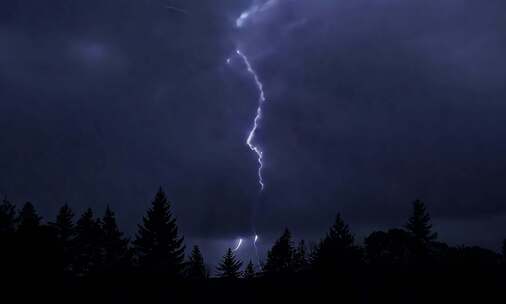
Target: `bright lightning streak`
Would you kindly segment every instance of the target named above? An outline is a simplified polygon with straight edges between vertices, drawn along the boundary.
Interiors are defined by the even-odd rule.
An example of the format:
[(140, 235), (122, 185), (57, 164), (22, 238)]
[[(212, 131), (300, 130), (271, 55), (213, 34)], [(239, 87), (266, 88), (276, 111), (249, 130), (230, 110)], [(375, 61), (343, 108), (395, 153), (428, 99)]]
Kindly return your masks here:
[(269, 0), (260, 5), (257, 4), (253, 5), (245, 11), (241, 13), (241, 15), (236, 19), (235, 23), (237, 28), (241, 28), (245, 26), (247, 23), (249, 19), (254, 18), (257, 14), (262, 13), (270, 9), (277, 4), (278, 4), (279, 0)]
[(260, 260), (258, 252), (258, 248), (257, 248), (256, 244), (259, 238), (257, 234), (256, 236), (255, 234), (253, 244), (255, 252), (255, 255), (257, 260), (257, 264), (260, 268), (261, 267), (260, 264)]
[(240, 237), (236, 246), (233, 250), (234, 252), (240, 249), (241, 245), (242, 245), (243, 239), (241, 238)]
[(258, 169), (258, 179), (261, 192), (264, 188), (264, 183), (262, 174), (263, 164), (263, 151), (254, 142), (254, 138), (263, 114), (262, 107), (266, 100), (262, 82), (260, 80), (256, 72), (253, 68), (247, 56), (238, 49), (237, 48), (236, 54), (241, 57), (245, 64), (248, 72), (251, 74), (256, 84), (259, 94), (258, 105), (255, 118), (254, 117), (253, 126), (250, 131), (247, 138), (246, 143), (248, 146), (257, 156), (259, 166)]
[[(248, 134), (246, 141), (247, 146), (257, 155), (258, 165), (258, 182), (260, 186), (260, 191), (263, 191), (265, 187), (262, 174), (263, 165), (263, 152), (260, 147), (254, 143), (255, 136), (263, 115), (262, 107), (266, 100), (263, 84), (260, 80), (259, 76), (253, 68), (247, 56), (238, 49), (236, 49), (236, 53), (243, 61), (247, 69), (248, 73), (250, 73), (255, 83), (259, 93), (258, 104), (255, 117), (253, 121), (253, 125)], [(254, 5), (247, 10), (241, 13), (241, 14), (236, 20), (236, 27), (239, 28), (244, 27), (248, 20), (258, 14), (267, 10), (268, 10), (278, 3), (278, 0), (267, 0), (261, 5)], [(257, 246), (256, 246), (259, 236), (254, 234), (253, 244), (259, 267), (260, 263)], [(240, 249), (243, 242), (243, 238), (239, 238), (235, 248), (233, 250), (234, 252)], [(231, 64), (231, 58), (226, 59), (227, 64)]]
[(240, 28), (244, 26), (245, 22), (248, 20), (252, 13), (254, 13), (259, 9), (257, 8), (259, 7), (255, 6), (250, 9), (249, 10), (242, 13), (236, 21), (236, 27)]

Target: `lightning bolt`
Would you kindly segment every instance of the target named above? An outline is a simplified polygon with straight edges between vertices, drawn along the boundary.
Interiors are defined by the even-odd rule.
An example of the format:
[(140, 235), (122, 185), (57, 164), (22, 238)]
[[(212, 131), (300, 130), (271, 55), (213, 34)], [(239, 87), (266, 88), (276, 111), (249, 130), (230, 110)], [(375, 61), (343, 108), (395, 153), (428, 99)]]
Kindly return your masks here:
[(253, 244), (254, 248), (257, 261), (257, 264), (260, 268), (260, 260), (257, 246), (256, 245), (257, 241), (259, 240), (259, 236), (257, 235), (254, 236)]
[(269, 10), (270, 9), (277, 4), (278, 4), (279, 0), (269, 0), (267, 1), (266, 1), (262, 4), (255, 4), (246, 10), (242, 12), (235, 22), (237, 28), (241, 28), (245, 26), (249, 20), (257, 15)]
[[(263, 152), (260, 146), (255, 143), (255, 136), (263, 116), (263, 106), (266, 101), (266, 97), (263, 84), (254, 68), (252, 66), (249, 59), (240, 49), (236, 49), (235, 52), (237, 56), (241, 58), (248, 72), (252, 77), (259, 93), (257, 110), (252, 126), (248, 133), (246, 140), (246, 144), (252, 152), (256, 153), (258, 164), (258, 169), (257, 173), (258, 177), (258, 182), (260, 187), (260, 191), (263, 191), (265, 187), (262, 172), (264, 166), (263, 159)], [(237, 28), (241, 28), (245, 26), (249, 19), (254, 17), (258, 14), (268, 10), (278, 3), (278, 0), (267, 0), (261, 5), (254, 5), (242, 13), (236, 20), (235, 24)], [(253, 245), (254, 247), (258, 265), (260, 266), (260, 261), (258, 253), (257, 242), (259, 240), (259, 236), (255, 233), (253, 240)], [(243, 238), (239, 238), (233, 252), (239, 250), (243, 242)], [(232, 59), (230, 57), (226, 59), (227, 64), (231, 64)]]
[(240, 238), (239, 239), (236, 246), (233, 250), (235, 252), (240, 249), (240, 248), (242, 244), (243, 240), (244, 239)]
[(248, 58), (244, 53), (237, 49), (236, 53), (243, 61), (246, 66), (247, 70), (253, 78), (259, 93), (258, 105), (252, 127), (247, 136), (246, 143), (250, 149), (252, 151), (257, 155), (258, 165), (258, 181), (260, 186), (260, 190), (263, 191), (265, 186), (263, 179), (262, 170), (264, 165), (263, 162), (263, 152), (259, 146), (254, 143), (255, 134), (258, 128), (263, 115), (262, 107), (266, 100), (265, 94), (262, 83), (259, 78), (257, 73), (253, 68)]

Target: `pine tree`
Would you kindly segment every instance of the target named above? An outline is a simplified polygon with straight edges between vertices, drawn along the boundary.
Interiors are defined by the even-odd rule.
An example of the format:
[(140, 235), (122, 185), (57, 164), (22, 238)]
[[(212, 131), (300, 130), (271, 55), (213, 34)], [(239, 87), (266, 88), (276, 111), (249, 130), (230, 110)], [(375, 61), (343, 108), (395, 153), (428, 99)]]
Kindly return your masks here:
[(15, 241), (16, 219), (16, 210), (14, 205), (10, 203), (7, 199), (4, 199), (0, 205), (0, 268), (4, 278), (19, 271), (12, 261), (19, 257), (15, 251), (19, 249)]
[(108, 205), (102, 220), (101, 230), (102, 236), (102, 246), (104, 257), (104, 263), (107, 268), (112, 269), (120, 267), (125, 267), (130, 261), (130, 254), (128, 246), (129, 241), (123, 237), (123, 233), (119, 229), (116, 220), (114, 212), (113, 213)]
[(58, 239), (64, 244), (68, 244), (75, 236), (74, 213), (66, 203), (60, 209), (57, 215), (55, 222), (50, 224), (56, 231)]
[(139, 225), (139, 229), (135, 240), (133, 244), (139, 259), (139, 266), (144, 270), (150, 272), (162, 272), (172, 276), (180, 276), (183, 269), (184, 252), (183, 237), (179, 237), (178, 228), (171, 212), (171, 207), (161, 187), (156, 195), (151, 208), (147, 211), (147, 215), (143, 219), (143, 224)]
[(55, 231), (57, 239), (62, 250), (62, 256), (63, 270), (68, 272), (72, 269), (73, 249), (73, 242), (76, 234), (74, 222), (74, 214), (70, 208), (66, 203), (65, 205), (61, 207), (54, 223), (50, 223), (50, 225)]
[(250, 260), (245, 269), (243, 273), (243, 278), (249, 280), (254, 279), (256, 275), (255, 271), (254, 266), (251, 260)]
[(411, 233), (416, 241), (423, 243), (427, 243), (436, 239), (438, 234), (432, 232), (431, 218), (429, 214), (426, 210), (425, 204), (419, 200), (416, 200), (413, 204), (413, 214), (409, 219), (406, 225), (406, 229)]
[(354, 243), (354, 237), (351, 233), (348, 226), (344, 222), (339, 214), (338, 214), (334, 223), (325, 237), (314, 250), (312, 258), (312, 265), (318, 272), (334, 272), (340, 270), (351, 269), (359, 263), (361, 258), (361, 251)]
[(208, 276), (206, 268), (204, 263), (204, 259), (200, 250), (198, 246), (194, 246), (190, 255), (187, 268), (187, 278), (194, 280), (199, 280), (206, 279)]
[(102, 244), (101, 221), (94, 219), (94, 215), (92, 209), (87, 209), (81, 216), (77, 222), (76, 227), (75, 250), (75, 255), (74, 270), (77, 275), (83, 275), (95, 271), (102, 266), (103, 258), (103, 254), (101, 246)]
[(240, 278), (241, 274), (240, 270), (242, 266), (242, 262), (238, 261), (232, 250), (229, 248), (217, 268), (218, 274), (219, 277), (227, 279), (235, 279)]
[(297, 271), (302, 271), (306, 269), (308, 265), (307, 255), (306, 252), (306, 248), (304, 240), (301, 240), (295, 250), (294, 255), (294, 270)]
[(291, 232), (286, 228), (281, 237), (276, 241), (271, 249), (268, 253), (266, 263), (264, 267), (264, 272), (267, 274), (283, 273), (294, 272), (294, 250), (291, 237)]
[(29, 202), (26, 202), (19, 213), (17, 221), (18, 223), (18, 232), (24, 234), (29, 234), (36, 233), (40, 227), (41, 217), (37, 213), (33, 205)]
[(43, 272), (47, 273), (54, 268), (50, 260), (53, 255), (51, 255), (53, 246), (51, 246), (53, 241), (47, 227), (41, 225), (41, 218), (31, 203), (27, 202), (19, 212), (17, 221), (18, 225), (15, 240), (16, 245), (15, 252), (17, 263), (16, 268), (19, 273), (28, 276)]
[(14, 205), (10, 203), (7, 199), (4, 199), (0, 205), (0, 235), (13, 233), (15, 231), (16, 217), (16, 210)]

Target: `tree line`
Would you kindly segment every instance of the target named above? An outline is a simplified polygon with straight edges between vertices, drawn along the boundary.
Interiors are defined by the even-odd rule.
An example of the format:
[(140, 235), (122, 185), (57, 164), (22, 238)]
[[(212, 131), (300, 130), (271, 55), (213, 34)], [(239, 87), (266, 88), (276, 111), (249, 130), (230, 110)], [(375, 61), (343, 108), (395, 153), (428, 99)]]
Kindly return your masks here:
[(250, 261), (243, 264), (229, 247), (216, 268), (209, 270), (199, 246), (194, 246), (186, 258), (184, 239), (178, 227), (169, 202), (163, 190), (158, 189), (151, 206), (144, 216), (133, 239), (127, 238), (118, 227), (114, 213), (108, 206), (102, 216), (97, 216), (89, 208), (76, 219), (69, 205), (62, 206), (54, 220), (44, 223), (31, 203), (25, 203), (19, 211), (5, 198), (0, 205), (0, 243), (2, 247), (0, 254), (1, 269), (5, 272), (57, 274), (72, 277), (83, 277), (106, 273), (155, 274), (174, 279), (186, 279), (192, 281), (202, 281), (214, 276), (227, 280), (253, 280), (286, 277), (312, 277), (327, 278), (342, 274), (406, 271), (427, 271), (431, 269), (450, 271), (475, 270), (479, 269), (494, 270), (506, 268), (506, 241), (503, 242), (502, 254), (475, 246), (450, 246), (438, 240), (437, 235), (433, 230), (430, 216), (423, 202), (418, 200), (414, 202), (412, 212), (404, 227), (372, 232), (362, 244), (358, 244), (348, 226), (339, 214), (326, 234), (316, 245), (308, 247), (303, 239), (296, 243), (288, 229), (275, 241), (259, 269)]

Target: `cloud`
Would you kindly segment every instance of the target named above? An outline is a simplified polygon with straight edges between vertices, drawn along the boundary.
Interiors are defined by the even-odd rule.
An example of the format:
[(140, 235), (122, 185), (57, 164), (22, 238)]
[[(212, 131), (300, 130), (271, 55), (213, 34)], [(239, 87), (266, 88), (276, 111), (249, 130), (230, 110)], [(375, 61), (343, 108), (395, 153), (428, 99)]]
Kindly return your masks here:
[[(321, 235), (337, 211), (341, 211), (356, 230), (402, 224), (414, 198), (426, 199), (435, 218), (454, 221), (481, 218), (491, 214), (505, 214), (503, 184), (505, 170), (504, 76), (504, 1), (430, 1), (413, 0), (305, 1), (300, 0), (256, 2), (256, 14), (239, 30), (233, 25), (241, 13), (252, 9), (250, 1), (172, 1), (168, 4), (185, 10), (189, 14), (175, 14), (165, 9), (166, 1), (129, 1), (119, 7), (116, 1), (54, 1), (49, 4), (32, 0), (17, 6), (16, 1), (1, 2), (0, 13), (1, 118), (0, 123), (0, 191), (19, 201), (34, 200), (46, 216), (52, 216), (62, 201), (69, 201), (78, 211), (89, 206), (102, 210), (108, 202), (115, 208), (124, 228), (133, 230), (159, 185), (166, 187), (184, 233), (190, 237), (222, 238), (249, 234), (253, 229), (270, 238), (287, 225), (303, 236)], [(257, 194), (256, 160), (244, 143), (257, 103), (257, 90), (241, 64), (225, 65), (225, 61), (238, 45), (247, 54), (264, 84), (268, 99), (257, 138), (264, 148), (266, 192)]]
[[(325, 228), (318, 223), (323, 214), (343, 211), (353, 223), (369, 222), (399, 224), (409, 208), (409, 202), (418, 197), (426, 200), (437, 217), (469, 218), (486, 214), (503, 214), (506, 210), (500, 206), (505, 194), (493, 181), (500, 180), (504, 166), (504, 147), (498, 140), (506, 130), (500, 118), (505, 109), (501, 102), (506, 97), (501, 85), (505, 77), (500, 54), (506, 47), (501, 31), (504, 21), (496, 12), (505, 8), (501, 1), (493, 1), (481, 6), (470, 2), (378, 1), (290, 1), (282, 2), (258, 23), (244, 30), (241, 40), (243, 50), (249, 54), (264, 83), (269, 101), (265, 109), (265, 120), (258, 137), (264, 143), (266, 163), (265, 176), (272, 192), (264, 206), (269, 214), (262, 225), (283, 228), (272, 219), (281, 217), (293, 219), (293, 226), (320, 232)], [(303, 25), (288, 33), (282, 29), (303, 19)], [(304, 216), (309, 210), (315, 214), (314, 223)]]

